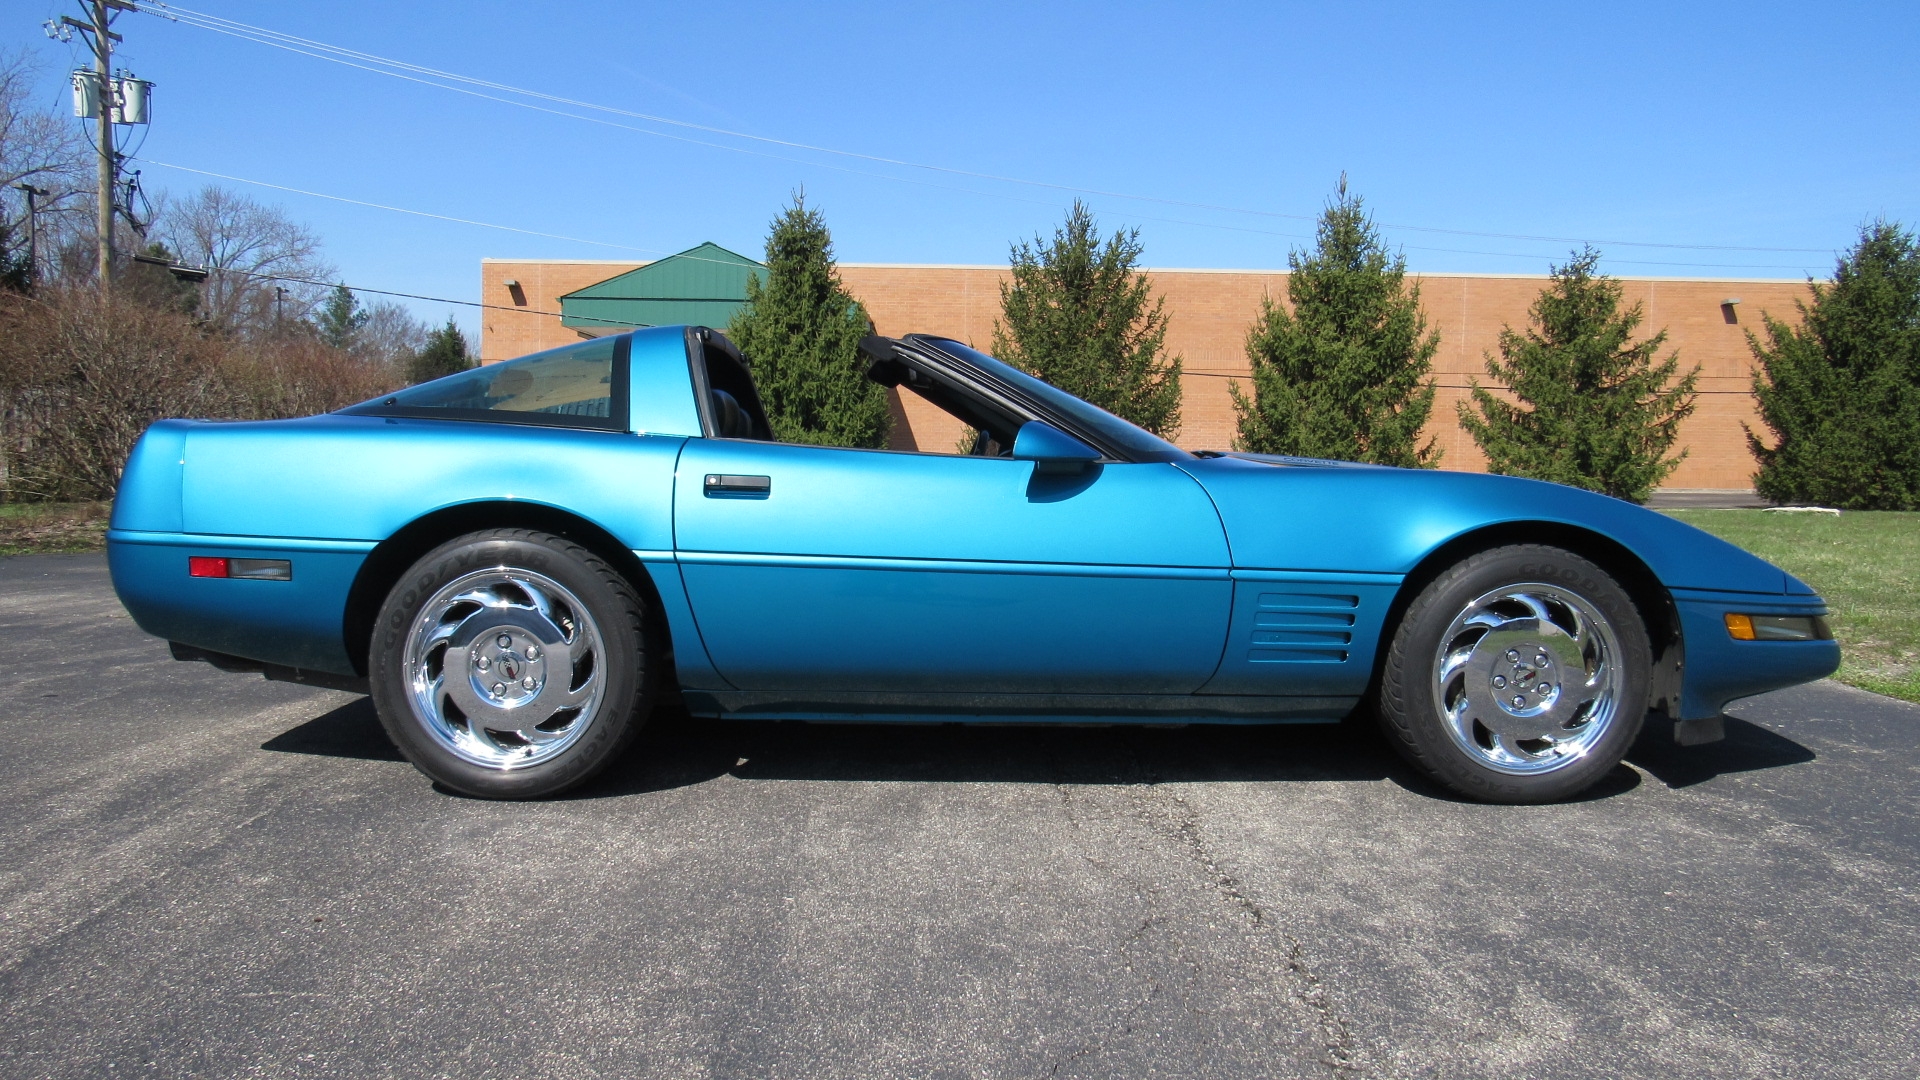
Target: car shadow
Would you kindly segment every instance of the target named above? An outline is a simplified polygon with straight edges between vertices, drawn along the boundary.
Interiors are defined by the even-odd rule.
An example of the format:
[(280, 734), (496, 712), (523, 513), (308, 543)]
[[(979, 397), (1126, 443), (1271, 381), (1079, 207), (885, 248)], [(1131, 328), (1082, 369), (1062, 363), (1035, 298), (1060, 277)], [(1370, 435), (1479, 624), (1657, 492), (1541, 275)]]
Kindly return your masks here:
[(1184, 782), (1380, 780), (1399, 768), (1399, 761), (1343, 725), (1196, 725), (1181, 727), (946, 724), (849, 724), (682, 720), (667, 723), (641, 746), (627, 769), (616, 769), (577, 797), (609, 797), (656, 789), (684, 776), (730, 775), (741, 780), (869, 781), (1121, 785)]
[[(626, 758), (567, 799), (616, 797), (699, 784), (727, 774), (742, 780), (884, 781), (1103, 784), (1267, 780), (1284, 781), (1377, 780), (1393, 776), (1410, 785), (1418, 782), (1377, 738), (1353, 725), (1195, 725), (1180, 727), (930, 724), (850, 724), (706, 720), (669, 707), (656, 713)], [(262, 750), (373, 761), (403, 761), (382, 728), (368, 698), (358, 698), (266, 740)]]
[(350, 702), (284, 732), (262, 744), (261, 749), (277, 752), (369, 760), (400, 762), (404, 759), (382, 728), (369, 697), (357, 697)]
[(1673, 789), (1692, 786), (1725, 775), (1808, 763), (1817, 759), (1814, 751), (1796, 741), (1745, 720), (1730, 716), (1723, 717), (1725, 738), (1718, 742), (1692, 747), (1678, 746), (1671, 739), (1671, 722), (1650, 715), (1647, 729), (1626, 759)]
[[(628, 756), (586, 786), (559, 796), (567, 800), (622, 797), (691, 786), (729, 775), (740, 780), (877, 781), (940, 783), (1028, 783), (1080, 785), (1221, 782), (1322, 782), (1387, 780), (1417, 795), (1444, 801), (1466, 801), (1407, 766), (1370, 724), (1357, 719), (1334, 725), (1190, 725), (1185, 727), (933, 724), (851, 724), (705, 720), (668, 707), (655, 715)], [(1728, 716), (1725, 742), (1693, 747), (1676, 747), (1655, 720), (1626, 759), (1670, 788), (1691, 786), (1721, 775), (1813, 761), (1814, 752), (1783, 736)], [(265, 751), (391, 762), (404, 760), (387, 737), (368, 698), (357, 698), (263, 742)], [(1573, 801), (1619, 797), (1642, 783), (1639, 772), (1622, 764)]]

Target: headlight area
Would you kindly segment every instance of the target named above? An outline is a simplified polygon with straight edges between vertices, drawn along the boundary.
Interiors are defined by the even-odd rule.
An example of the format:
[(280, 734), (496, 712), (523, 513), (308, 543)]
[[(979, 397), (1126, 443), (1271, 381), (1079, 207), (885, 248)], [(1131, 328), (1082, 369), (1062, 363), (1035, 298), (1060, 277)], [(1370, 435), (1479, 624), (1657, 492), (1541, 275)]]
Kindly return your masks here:
[(1724, 623), (1729, 636), (1736, 641), (1751, 642), (1796, 642), (1833, 640), (1833, 635), (1825, 616), (1792, 616), (1728, 612), (1724, 614)]

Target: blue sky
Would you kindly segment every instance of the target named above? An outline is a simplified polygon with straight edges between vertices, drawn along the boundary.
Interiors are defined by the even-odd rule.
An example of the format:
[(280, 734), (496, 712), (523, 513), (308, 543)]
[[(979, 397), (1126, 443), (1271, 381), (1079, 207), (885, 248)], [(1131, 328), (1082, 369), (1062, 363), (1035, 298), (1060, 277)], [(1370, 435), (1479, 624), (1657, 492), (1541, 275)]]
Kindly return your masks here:
[[(599, 105), (780, 140), (1035, 183), (1016, 183), (791, 148), (542, 101), (540, 106), (607, 121), (595, 123), (424, 86), (142, 14), (121, 16), (122, 63), (157, 84), (153, 125), (140, 152), (147, 186), (185, 191), (206, 180), (157, 161), (383, 204), (600, 242), (599, 246), (419, 218), (225, 181), (313, 226), (351, 284), (476, 300), (481, 257), (650, 258), (708, 240), (757, 256), (768, 221), (798, 188), (825, 211), (844, 261), (1001, 263), (1012, 240), (1051, 229), (1079, 193), (1107, 226), (1139, 226), (1148, 266), (1283, 267), (1343, 170), (1416, 271), (1541, 273), (1579, 238), (1598, 241), (1614, 274), (1791, 277), (1823, 272), (1869, 217), (1920, 222), (1920, 5), (1905, 3), (1482, 5), (1390, 4), (544, 4), (424, 0), (406, 3), (191, 0), (192, 10), (349, 49)], [(40, 22), (75, 9), (72, 0), (14, 0), (0, 19), (0, 48), (26, 48), (46, 62), (48, 103), (60, 102), (70, 48), (45, 39)], [(443, 319), (448, 307), (417, 304), (424, 318)]]

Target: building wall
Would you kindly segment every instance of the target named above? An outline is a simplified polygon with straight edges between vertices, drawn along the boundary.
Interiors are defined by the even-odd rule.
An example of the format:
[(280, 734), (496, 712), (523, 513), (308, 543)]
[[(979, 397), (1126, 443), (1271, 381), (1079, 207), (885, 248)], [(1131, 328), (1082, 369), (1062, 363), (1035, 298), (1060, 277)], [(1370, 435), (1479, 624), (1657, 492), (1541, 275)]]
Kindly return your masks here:
[[(582, 340), (582, 335), (560, 325), (560, 296), (646, 265), (641, 261), (577, 260), (512, 260), (484, 259), (481, 268), (481, 303), (491, 306), (482, 309), (481, 362), (495, 362)], [(519, 288), (508, 288), (506, 281), (518, 281)]]
[[(1759, 328), (1763, 311), (1791, 319), (1808, 289), (1803, 281), (1623, 278), (1625, 301), (1645, 305), (1644, 330), (1668, 329), (1667, 349), (1679, 351), (1684, 366), (1702, 366), (1697, 412), (1683, 425), (1680, 440), (1690, 455), (1665, 483), (1674, 488), (1749, 488), (1754, 467), (1742, 425), (1759, 423), (1749, 391), (1751, 359), (1743, 333)], [(1148, 271), (1156, 293), (1165, 297), (1170, 319), (1167, 347), (1184, 359), (1183, 422), (1175, 441), (1188, 448), (1228, 448), (1235, 428), (1228, 383), (1248, 373), (1243, 340), (1264, 296), (1285, 297), (1285, 272), (1162, 269)], [(1542, 276), (1418, 275), (1424, 311), (1442, 339), (1433, 369), (1439, 392), (1428, 431), (1444, 452), (1443, 468), (1482, 470), (1485, 461), (1455, 419), (1455, 403), (1465, 398), (1469, 377), (1485, 380), (1484, 354), (1495, 350), (1502, 326), (1522, 327), (1545, 280)], [(1005, 267), (841, 265), (840, 274), (851, 292), (866, 304), (881, 334), (938, 333), (985, 348), (991, 340)], [(642, 264), (632, 262), (484, 261), (482, 268), (483, 302), (520, 308), (516, 311), (485, 310), (481, 356), (491, 362), (579, 339), (556, 318), (532, 312), (559, 312), (558, 296)], [(911, 395), (895, 402), (897, 448), (939, 450), (951, 448), (962, 433), (957, 422)], [(509, 278), (521, 282), (522, 306), (502, 283)], [(1730, 297), (1742, 301), (1730, 309), (1721, 306)]]

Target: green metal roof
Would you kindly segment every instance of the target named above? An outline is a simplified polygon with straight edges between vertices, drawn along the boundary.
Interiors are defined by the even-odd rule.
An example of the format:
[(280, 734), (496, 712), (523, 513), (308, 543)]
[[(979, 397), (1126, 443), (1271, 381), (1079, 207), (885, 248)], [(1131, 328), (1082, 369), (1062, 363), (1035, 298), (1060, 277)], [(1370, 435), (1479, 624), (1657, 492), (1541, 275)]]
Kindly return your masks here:
[(606, 332), (649, 326), (688, 324), (725, 327), (745, 299), (748, 279), (765, 274), (764, 265), (709, 242), (560, 297), (563, 325), (581, 330)]

